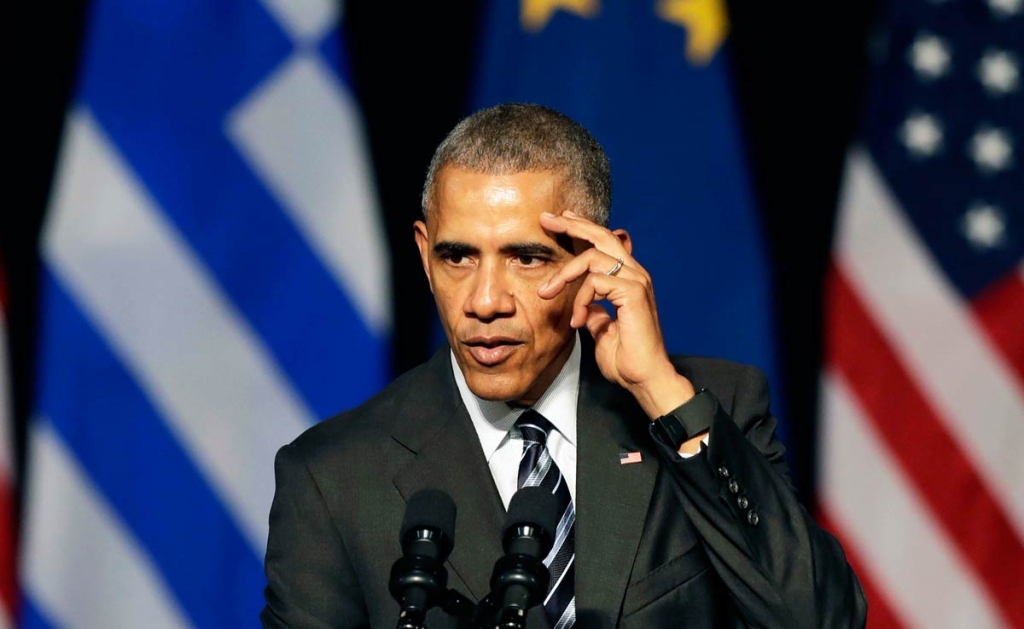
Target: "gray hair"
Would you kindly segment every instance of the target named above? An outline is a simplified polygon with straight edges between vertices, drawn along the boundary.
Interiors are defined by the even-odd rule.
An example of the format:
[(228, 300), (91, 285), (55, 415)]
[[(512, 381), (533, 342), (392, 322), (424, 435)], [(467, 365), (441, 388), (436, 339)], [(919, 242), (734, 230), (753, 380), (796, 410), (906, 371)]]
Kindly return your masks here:
[(520, 103), (506, 103), (479, 110), (460, 121), (437, 147), (429, 166), (422, 193), (421, 201), (424, 217), (435, 206), (439, 172), (450, 166), (475, 172), (500, 175), (531, 171), (559, 171), (563, 173), (568, 208), (600, 225), (607, 226), (611, 207), (611, 180), (609, 160), (603, 149), (589, 131), (577, 122), (555, 110), (538, 104)]

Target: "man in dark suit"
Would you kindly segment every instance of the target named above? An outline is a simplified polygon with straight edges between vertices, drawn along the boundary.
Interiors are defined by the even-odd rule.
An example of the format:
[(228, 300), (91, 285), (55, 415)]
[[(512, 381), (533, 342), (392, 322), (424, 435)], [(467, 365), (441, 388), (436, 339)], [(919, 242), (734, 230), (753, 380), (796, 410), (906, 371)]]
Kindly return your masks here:
[[(518, 488), (545, 479), (567, 503), (549, 559), (553, 580), (546, 602), (530, 610), (526, 627), (566, 629), (758, 627), (784, 629), (864, 627), (866, 608), (863, 592), (837, 541), (813, 521), (796, 499), (774, 429), (765, 379), (758, 369), (714, 358), (669, 356), (664, 348), (650, 277), (634, 256), (627, 232), (607, 229), (611, 197), (609, 165), (602, 149), (584, 128), (557, 112), (536, 105), (508, 104), (482, 110), (462, 121), (437, 148), (423, 189), (424, 220), (415, 223), (415, 238), (449, 343), (426, 363), (407, 372), (366, 403), (316, 425), (279, 451), (266, 562), (266, 605), (261, 616), (264, 628), (392, 628), (400, 608), (387, 589), (391, 565), (402, 554), (397, 539), (407, 500), (421, 488), (440, 488), (458, 505), (453, 549), (447, 563), (450, 587), (477, 601), (489, 594), (492, 566), (502, 553), (500, 531), (505, 511)], [(465, 626), (435, 607), (425, 623), (432, 629)]]

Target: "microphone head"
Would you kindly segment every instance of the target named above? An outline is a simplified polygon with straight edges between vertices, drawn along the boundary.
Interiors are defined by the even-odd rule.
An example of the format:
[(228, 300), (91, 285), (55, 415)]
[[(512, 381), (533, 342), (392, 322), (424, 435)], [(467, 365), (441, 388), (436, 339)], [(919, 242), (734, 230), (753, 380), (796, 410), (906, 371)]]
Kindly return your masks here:
[(420, 490), (411, 496), (407, 504), (404, 518), (401, 526), (399, 539), (405, 555), (422, 554), (443, 561), (451, 551), (456, 517), (456, 506), (452, 498), (444, 491), (432, 488)]
[[(520, 552), (545, 556), (551, 548), (559, 520), (562, 514), (558, 512), (558, 502), (550, 490), (539, 487), (523, 487), (511, 499), (502, 531), (503, 547), (507, 553)], [(522, 542), (527, 542), (531, 539), (540, 546), (535, 548), (531, 543), (523, 546)]]

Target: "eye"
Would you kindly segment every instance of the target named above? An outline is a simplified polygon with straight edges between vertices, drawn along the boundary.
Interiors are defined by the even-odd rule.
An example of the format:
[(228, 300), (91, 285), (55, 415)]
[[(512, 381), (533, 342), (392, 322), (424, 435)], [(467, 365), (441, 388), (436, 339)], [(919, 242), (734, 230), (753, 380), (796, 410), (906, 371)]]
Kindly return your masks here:
[(519, 265), (526, 267), (534, 267), (542, 265), (545, 260), (539, 256), (528, 254), (524, 254), (516, 256), (516, 260)]
[(456, 253), (452, 253), (444, 254), (440, 258), (445, 262), (457, 266), (465, 264), (468, 260), (467, 256), (461, 253)]

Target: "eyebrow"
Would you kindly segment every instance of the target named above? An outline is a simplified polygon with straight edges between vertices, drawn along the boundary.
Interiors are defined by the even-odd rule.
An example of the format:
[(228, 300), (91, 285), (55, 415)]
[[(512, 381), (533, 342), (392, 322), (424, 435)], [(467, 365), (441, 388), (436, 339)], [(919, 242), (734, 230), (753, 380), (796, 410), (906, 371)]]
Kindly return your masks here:
[(450, 256), (454, 255), (465, 256), (480, 252), (477, 248), (471, 246), (465, 243), (450, 241), (442, 241), (434, 244), (433, 251), (435, 255), (446, 255)]
[(509, 255), (546, 256), (550, 257), (555, 255), (555, 250), (549, 246), (539, 243), (515, 243), (501, 247), (502, 253)]
[[(501, 247), (500, 252), (505, 255), (511, 255), (554, 256), (556, 252), (552, 247), (538, 242), (528, 242), (524, 243), (514, 243)], [(465, 256), (479, 253), (479, 249), (468, 244), (455, 241), (443, 241), (435, 244), (433, 248), (434, 255), (445, 256)]]

